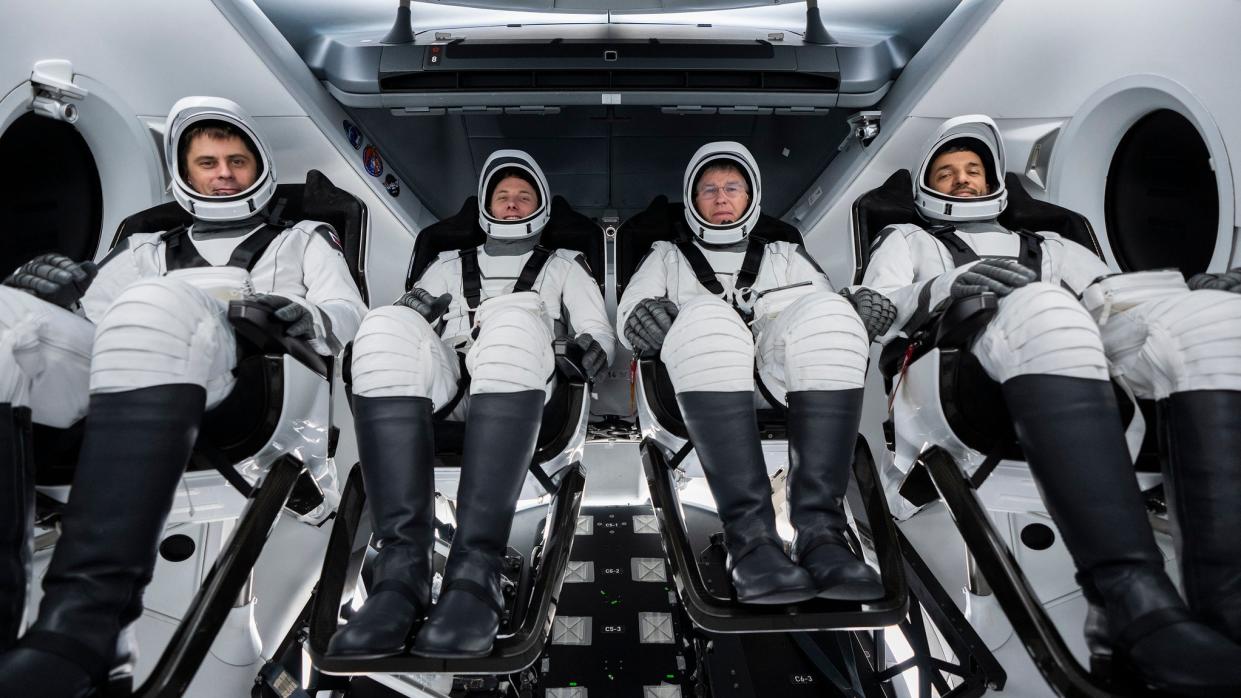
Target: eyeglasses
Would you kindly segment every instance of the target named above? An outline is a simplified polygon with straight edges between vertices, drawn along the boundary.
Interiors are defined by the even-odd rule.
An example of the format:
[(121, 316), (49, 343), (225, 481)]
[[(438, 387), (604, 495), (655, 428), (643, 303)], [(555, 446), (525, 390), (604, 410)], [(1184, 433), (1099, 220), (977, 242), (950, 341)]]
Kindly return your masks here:
[(712, 185), (708, 185), (701, 188), (696, 195), (700, 198), (715, 198), (722, 190), (728, 199), (734, 199), (749, 192), (743, 184), (729, 184), (723, 187), (719, 187)]

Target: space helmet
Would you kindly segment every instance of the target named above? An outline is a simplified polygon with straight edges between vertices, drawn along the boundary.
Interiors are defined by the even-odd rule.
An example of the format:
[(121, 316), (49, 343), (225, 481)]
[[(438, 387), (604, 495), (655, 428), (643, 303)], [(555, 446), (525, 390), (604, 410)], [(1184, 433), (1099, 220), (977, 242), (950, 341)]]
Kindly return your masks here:
[[(478, 190), (479, 212), (479, 225), (488, 237), (504, 240), (518, 240), (532, 237), (539, 234), (550, 219), (549, 187), (543, 172), (532, 156), (522, 150), (496, 150), (487, 159), (480, 174)], [(531, 215), (519, 220), (506, 220), (493, 216), (489, 209), (491, 196), (498, 183), (508, 176), (516, 176), (528, 182), (534, 189), (538, 198), (537, 206)]]
[[(925, 218), (950, 222), (965, 222), (994, 219), (1004, 211), (1007, 203), (1007, 193), (1004, 182), (1005, 160), (1002, 138), (994, 121), (986, 115), (965, 115), (946, 120), (929, 141), (923, 152), (923, 157), (913, 177), (913, 193), (915, 205)], [(956, 148), (962, 148), (977, 154), (984, 166), (989, 190), (986, 195), (975, 197), (956, 197), (941, 193), (932, 188), (929, 183), (931, 165), (940, 154)]]
[[(179, 99), (171, 110), (165, 123), (164, 146), (166, 164), (172, 180), (171, 189), (175, 200), (188, 212), (197, 219), (208, 221), (231, 221), (245, 219), (260, 211), (268, 204), (276, 189), (276, 175), (272, 158), (258, 134), (252, 118), (237, 104), (225, 98), (196, 96)], [(238, 131), (257, 158), (257, 175), (254, 183), (241, 192), (226, 196), (202, 195), (190, 186), (182, 169), (182, 157), (189, 144), (182, 142), (189, 130), (212, 122), (219, 122)]]
[[(745, 146), (737, 142), (721, 141), (706, 144), (697, 150), (686, 168), (683, 183), (683, 197), (686, 221), (693, 235), (705, 243), (711, 245), (728, 245), (744, 240), (757, 224), (760, 215), (761, 181), (757, 164), (753, 156)], [(704, 218), (695, 205), (697, 183), (704, 171), (711, 167), (724, 164), (734, 166), (741, 172), (749, 188), (749, 205), (733, 222), (717, 225)]]

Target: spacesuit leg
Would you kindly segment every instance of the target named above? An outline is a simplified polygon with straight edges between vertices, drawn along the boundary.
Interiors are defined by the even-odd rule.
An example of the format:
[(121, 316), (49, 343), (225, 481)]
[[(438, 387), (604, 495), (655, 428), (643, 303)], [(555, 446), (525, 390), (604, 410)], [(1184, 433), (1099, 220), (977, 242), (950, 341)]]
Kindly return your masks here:
[(500, 572), (511, 528), (514, 507), (537, 444), (549, 377), (554, 369), (551, 326), (544, 313), (519, 305), (499, 305), (480, 316), (481, 332), (465, 358), (471, 382), (456, 512), (457, 526), (447, 563), (441, 595), (415, 641), (414, 652), (423, 656), (448, 657), (479, 657), (491, 652), (503, 610)]
[(1111, 644), (1128, 657), (1133, 668), (1145, 681), (1163, 690), (1192, 693), (1231, 690), (1241, 685), (1241, 649), (1207, 627), (1193, 621), (1167, 575), (1146, 516), (1129, 458), (1112, 386), (1107, 378), (1102, 342), (1092, 318), (1070, 293), (1049, 284), (1033, 283), (1001, 299), (997, 314), (972, 346), (987, 373), (998, 380), (1032, 472), (1078, 570), (1078, 579), (1092, 609), (1087, 621), (1087, 641), (1098, 650)]
[(91, 370), (91, 395), (83, 446), (70, 497), (61, 519), (62, 534), (43, 582), (45, 592), (36, 621), (14, 650), (0, 657), (0, 695), (78, 695), (107, 681), (124, 680), (113, 672), (119, 663), (128, 670), (128, 648), (118, 646), (118, 635), (142, 612), (142, 592), (152, 576), (159, 537), (176, 487), (193, 446), (205, 405), (221, 399), (230, 387), (236, 349), (224, 304), (184, 283), (162, 278), (137, 282), (120, 295), (98, 323)]
[(1104, 343), (1115, 372), (1121, 375), (1139, 396), (1159, 400), (1164, 440), (1164, 483), (1182, 574), (1183, 588), (1190, 607), (1199, 618), (1236, 641), (1241, 641), (1241, 541), (1236, 532), (1241, 529), (1241, 295), (1214, 290), (1185, 291), (1149, 301), (1111, 318), (1101, 327)]
[(22, 628), (30, 575), (35, 479), (31, 434), (32, 413), (39, 422), (57, 427), (69, 427), (85, 413), (88, 396), (90, 350), (95, 327), (83, 318), (14, 288), (0, 286), (0, 479), (0, 515), (5, 520), (0, 529), (0, 652), (12, 644)]
[(329, 654), (359, 657), (380, 657), (404, 652), (414, 625), (430, 608), (431, 559), (434, 536), (434, 463), (433, 412), (453, 398), (460, 374), (456, 354), (444, 344), (420, 314), (403, 306), (387, 306), (374, 309), (362, 321), (352, 349), (353, 407), (363, 481), (367, 494), (378, 555), (374, 560), (368, 598), (348, 624), (334, 635), (328, 647)]
[(869, 342), (866, 330), (849, 302), (837, 294), (817, 291), (795, 301), (759, 333), (757, 345), (759, 376), (770, 393), (788, 406), (789, 472), (787, 484), (790, 518), (796, 532), (793, 548), (796, 561), (811, 574), (820, 598), (857, 601), (872, 600), (883, 596), (883, 586), (876, 572), (864, 563), (849, 549), (844, 502), (861, 415)]
[(701, 296), (683, 304), (667, 335), (661, 354), (674, 388), (685, 425), (705, 473), (723, 525), (730, 573), (738, 600), (747, 603), (782, 604), (804, 600), (816, 594), (810, 575), (787, 558), (775, 526), (774, 510), (758, 433), (754, 404), (754, 339), (749, 329), (731, 307), (714, 296)]

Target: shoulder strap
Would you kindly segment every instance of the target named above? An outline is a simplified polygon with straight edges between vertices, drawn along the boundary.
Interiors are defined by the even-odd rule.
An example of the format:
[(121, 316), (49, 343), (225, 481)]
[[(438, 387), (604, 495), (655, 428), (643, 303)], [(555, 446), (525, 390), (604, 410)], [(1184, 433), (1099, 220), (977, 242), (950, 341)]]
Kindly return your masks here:
[(1024, 230), (1018, 230), (1014, 232), (1021, 237), (1021, 248), (1018, 259), (1020, 263), (1034, 271), (1041, 281), (1043, 248), (1042, 247), (1043, 237), (1036, 233)]
[(472, 313), (478, 306), (481, 300), (481, 275), (478, 263), (476, 248), (467, 248), (459, 251), (462, 275), (462, 285), (466, 303)]
[(765, 254), (767, 240), (750, 234), (747, 249), (735, 282), (735, 288), (740, 289), (752, 287), (756, 280)]
[(720, 295), (724, 294), (724, 288), (717, 278), (714, 270), (709, 263), (702, 252), (691, 240), (680, 239), (675, 244), (692, 268), (700, 284), (713, 294)]
[(979, 256), (957, 236), (955, 227), (950, 225), (930, 227), (927, 232), (947, 247), (956, 267), (978, 260)]
[(169, 272), (182, 269), (210, 266), (208, 262), (200, 255), (192, 244), (186, 244), (187, 226), (180, 226), (163, 233), (162, 238), (165, 243), (165, 254), (166, 268)]
[(531, 255), (524, 266), (515, 284), (513, 293), (529, 291), (533, 288), (535, 281), (551, 255), (552, 251), (541, 245), (535, 245)]
[(226, 265), (241, 268), (252, 271), (258, 260), (274, 240), (285, 229), (269, 223), (251, 235), (235, 248)]

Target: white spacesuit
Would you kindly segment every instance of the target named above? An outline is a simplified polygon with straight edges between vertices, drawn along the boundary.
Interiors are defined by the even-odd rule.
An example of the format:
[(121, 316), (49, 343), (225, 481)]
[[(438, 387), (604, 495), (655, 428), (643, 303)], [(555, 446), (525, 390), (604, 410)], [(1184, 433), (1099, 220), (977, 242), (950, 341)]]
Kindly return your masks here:
[(271, 307), (289, 335), (305, 340), (321, 354), (332, 355), (355, 333), (365, 309), (330, 226), (309, 221), (287, 226), (270, 223), (265, 209), (275, 190), (274, 164), (248, 115), (225, 98), (192, 97), (177, 102), (165, 126), (165, 151), (174, 197), (194, 218), (188, 229), (130, 235), (99, 264), (74, 262), (58, 255), (45, 255), (18, 269), (0, 288), (0, 401), (29, 409), (35, 422), (65, 428), (85, 416), (85, 436), (70, 501), (62, 516), (62, 533), (46, 576), (40, 615), (15, 649), (0, 657), (0, 694), (73, 696), (100, 685), (126, 657), (117, 635), (142, 612), (141, 591), (149, 581), (163, 521), (194, 442), (203, 411), (220, 403), (233, 387), (238, 347), (227, 317), (227, 300), (254, 296)]
[[(627, 343), (643, 356), (658, 354), (666, 366), (685, 424), (703, 467), (723, 521), (731, 575), (739, 600), (751, 603), (788, 603), (816, 596), (846, 600), (866, 600), (883, 596), (878, 575), (854, 556), (847, 547), (842, 504), (859, 423), (871, 330), (881, 334), (894, 315), (879, 295), (863, 289), (850, 299), (833, 292), (826, 276), (799, 244), (764, 240), (760, 215), (761, 181), (753, 155), (740, 143), (721, 142), (705, 145), (692, 157), (684, 176), (686, 234), (677, 242), (658, 241), (635, 273), (618, 304), (618, 325)], [(791, 471), (788, 482), (791, 520), (797, 532), (794, 553), (800, 568), (785, 556), (775, 525), (753, 409), (765, 399), (755, 393), (757, 366), (758, 386), (773, 405), (787, 406)]]
[[(440, 597), (412, 646), (416, 654), (441, 657), (478, 657), (490, 653), (503, 609), (499, 572), (510, 529), (514, 504), (534, 452), (544, 404), (554, 384), (553, 339), (568, 334), (584, 350), (583, 369), (590, 379), (609, 362), (616, 343), (598, 286), (579, 253), (539, 247), (540, 235), (550, 218), (551, 200), (545, 177), (535, 161), (523, 151), (501, 150), (488, 157), (479, 179), (479, 225), (487, 240), (477, 248), (442, 253), (395, 305), (374, 309), (364, 318), (352, 350), (352, 388), (362, 471), (373, 517), (377, 555), (369, 598), (352, 620), (333, 637), (328, 653), (351, 656), (384, 656), (405, 651), (411, 627), (428, 611), (430, 600), (434, 457), (432, 419), (435, 412), (467, 423), (456, 512), (457, 526)], [(468, 395), (461, 381), (463, 364), (468, 377)]]
[[(899, 309), (895, 327), (909, 334), (930, 325), (948, 300), (990, 290), (1000, 297), (996, 314), (967, 346), (989, 376), (999, 382), (1029, 464), (1078, 568), (1083, 590), (1094, 609), (1106, 613), (1106, 627), (1088, 627), (1088, 640), (1121, 646), (1144, 679), (1158, 686), (1180, 690), (1213, 690), (1239, 686), (1238, 647), (1216, 633), (1192, 621), (1163, 570), (1132, 472), (1108, 373), (1126, 382), (1139, 396), (1172, 400), (1173, 499), (1199, 496), (1203, 483), (1213, 481), (1234, 497), (1226, 520), (1235, 523), (1241, 502), (1241, 467), (1208, 476), (1214, 451), (1206, 446), (1204, 427), (1222, 435), (1236, 454), (1238, 426), (1210, 412), (1226, 403), (1236, 409), (1241, 367), (1241, 296), (1220, 291), (1190, 291), (1177, 271), (1114, 275), (1091, 251), (1052, 232), (1007, 231), (996, 219), (1006, 206), (1003, 144), (994, 122), (984, 116), (963, 116), (946, 121), (928, 144), (913, 178), (915, 205), (929, 223), (889, 226), (878, 237), (862, 282), (888, 296)], [(1231, 575), (1206, 571), (1222, 589), (1194, 593), (1188, 558), (1186, 580), (1190, 599), (1233, 595), (1232, 620), (1213, 619), (1212, 624), (1237, 634), (1241, 608), (1241, 556), (1234, 541), (1203, 544), (1212, 548), (1210, 565), (1231, 566)], [(1218, 525), (1199, 518), (1185, 547), (1194, 546), (1194, 537), (1219, 538)], [(1195, 603), (1195, 611), (1212, 620), (1212, 604)]]

